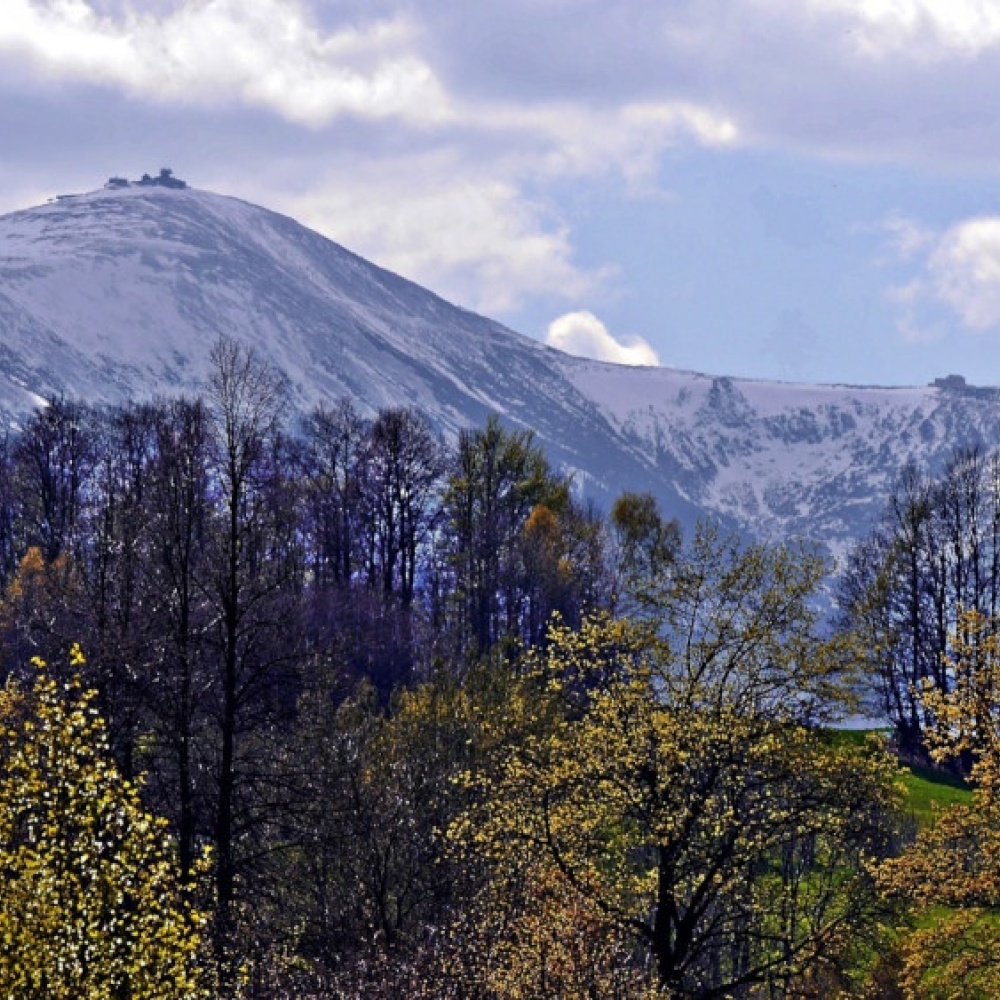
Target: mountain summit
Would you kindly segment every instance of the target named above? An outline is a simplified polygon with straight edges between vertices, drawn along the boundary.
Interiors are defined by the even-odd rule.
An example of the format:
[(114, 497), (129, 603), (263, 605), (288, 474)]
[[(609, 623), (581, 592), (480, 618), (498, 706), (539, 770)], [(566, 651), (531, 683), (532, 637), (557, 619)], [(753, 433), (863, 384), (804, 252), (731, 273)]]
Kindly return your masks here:
[(657, 368), (628, 368), (570, 357), (458, 307), (379, 267), (288, 218), (238, 200), (189, 188), (135, 184), (61, 198), (42, 206), (0, 217), (0, 407), (11, 419), (58, 393), (105, 403), (201, 389), (207, 375), (209, 347), (223, 332), (250, 344), (289, 376), (296, 409), (349, 394), (368, 412), (387, 406), (417, 406), (446, 437), (496, 411), (511, 425), (534, 428), (553, 461), (574, 474), (581, 488), (604, 504), (623, 488), (655, 491), (667, 511), (687, 520), (699, 513), (718, 515), (761, 537), (802, 534), (837, 547), (867, 528), (898, 468), (910, 458), (935, 469), (960, 442), (1000, 445), (1000, 404), (996, 391), (978, 391), (947, 378), (927, 388), (887, 389), (757, 382)]

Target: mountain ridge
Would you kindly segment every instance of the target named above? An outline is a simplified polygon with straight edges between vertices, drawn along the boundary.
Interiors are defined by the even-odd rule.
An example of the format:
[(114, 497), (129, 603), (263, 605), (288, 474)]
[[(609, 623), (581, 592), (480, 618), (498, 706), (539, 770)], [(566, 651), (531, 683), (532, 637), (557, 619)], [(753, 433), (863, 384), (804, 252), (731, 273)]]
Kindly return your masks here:
[(388, 405), (416, 406), (446, 438), (496, 412), (512, 426), (532, 428), (556, 465), (574, 473), (581, 490), (605, 505), (623, 488), (656, 492), (667, 512), (689, 522), (699, 515), (715, 516), (761, 538), (805, 535), (837, 552), (871, 525), (899, 467), (913, 459), (935, 471), (958, 444), (1000, 445), (998, 394), (944, 379), (925, 387), (872, 387), (771, 382), (661, 368), (632, 368), (572, 357), (453, 304), (279, 214), (237, 199), (198, 190), (134, 186), (70, 196), (0, 217), (0, 406), (14, 421), (42, 399), (62, 394), (105, 403), (201, 389), (208, 372), (208, 349), (220, 333), (246, 341), (289, 376), (296, 411), (349, 394), (369, 413)]

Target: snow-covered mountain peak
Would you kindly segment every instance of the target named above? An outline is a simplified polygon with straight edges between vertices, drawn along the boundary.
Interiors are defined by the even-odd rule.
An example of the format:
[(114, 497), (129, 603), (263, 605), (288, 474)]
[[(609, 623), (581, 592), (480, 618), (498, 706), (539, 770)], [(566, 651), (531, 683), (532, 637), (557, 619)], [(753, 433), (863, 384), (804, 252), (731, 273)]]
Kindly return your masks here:
[(898, 468), (910, 458), (937, 468), (956, 445), (971, 440), (1000, 445), (997, 393), (945, 381), (932, 388), (872, 388), (751, 381), (661, 368), (633, 368), (571, 357), (450, 304), (428, 291), (376, 266), (287, 217), (230, 197), (193, 189), (135, 185), (63, 197), (36, 208), (0, 217), (0, 408), (14, 416), (58, 393), (107, 402), (201, 388), (207, 375), (209, 347), (223, 333), (245, 340), (289, 375), (296, 409), (350, 394), (369, 412), (388, 405), (418, 406), (446, 436), (497, 411), (511, 424), (534, 428), (555, 461), (575, 471), (580, 485), (604, 503), (623, 488), (654, 490), (668, 509), (687, 520), (699, 514), (719, 515), (760, 536), (807, 535), (837, 548), (870, 524)]

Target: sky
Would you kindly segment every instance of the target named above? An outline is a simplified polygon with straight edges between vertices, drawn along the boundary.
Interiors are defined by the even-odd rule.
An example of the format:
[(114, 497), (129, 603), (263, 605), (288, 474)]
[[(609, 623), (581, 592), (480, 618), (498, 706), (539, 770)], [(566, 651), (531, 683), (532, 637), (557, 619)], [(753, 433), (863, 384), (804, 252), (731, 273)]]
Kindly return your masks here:
[(134, 178), (167, 165), (192, 186), (242, 198), (289, 215), (367, 258), (514, 329), (573, 353), (631, 364), (657, 364), (719, 375), (827, 383), (920, 385), (955, 372), (975, 384), (1000, 384), (1000, 0), (383, 0), (0, 0), (0, 213), (30, 207), (58, 194), (98, 189), (112, 174)]

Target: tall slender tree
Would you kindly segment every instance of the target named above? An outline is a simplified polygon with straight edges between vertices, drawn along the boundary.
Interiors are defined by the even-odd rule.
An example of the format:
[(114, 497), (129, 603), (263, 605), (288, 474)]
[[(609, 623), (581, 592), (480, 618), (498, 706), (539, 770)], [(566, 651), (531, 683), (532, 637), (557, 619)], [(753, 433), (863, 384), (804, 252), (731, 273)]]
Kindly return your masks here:
[(441, 589), (450, 617), (452, 635), (459, 657), (472, 658), (485, 655), (505, 639), (519, 637), (525, 599), (521, 540), (530, 516), (539, 504), (561, 514), (569, 500), (569, 482), (553, 472), (531, 432), (506, 430), (494, 414), (483, 429), (462, 432), (444, 498), (442, 537), (444, 584)]
[(212, 348), (208, 406), (212, 430), (213, 467), (219, 512), (210, 540), (211, 559), (206, 582), (215, 611), (218, 664), (217, 705), (219, 738), (214, 829), (218, 947), (225, 975), (233, 974), (226, 961), (236, 930), (237, 881), (243, 859), (239, 848), (253, 845), (249, 810), (268, 760), (257, 746), (253, 763), (240, 759), (252, 734), (266, 733), (282, 672), (293, 656), (288, 587), (299, 570), (296, 533), (280, 460), (280, 424), (287, 388), (286, 380), (249, 348), (230, 338), (220, 338)]
[(94, 444), (89, 410), (85, 404), (57, 397), (30, 417), (17, 439), (14, 448), (14, 461), (20, 497), (20, 524), (23, 546), (39, 546), (47, 563), (51, 563), (64, 553), (70, 551), (82, 528), (87, 488), (93, 462)]
[(367, 570), (370, 585), (388, 598), (396, 597), (406, 607), (413, 602), (417, 574), (418, 550), (437, 515), (437, 497), (445, 465), (444, 449), (423, 417), (413, 410), (389, 409), (380, 412), (369, 431), (362, 484), (367, 535)]
[(158, 793), (162, 810), (173, 820), (178, 840), (182, 877), (189, 878), (195, 860), (197, 839), (209, 833), (206, 786), (212, 757), (208, 705), (214, 680), (209, 661), (212, 614), (208, 591), (207, 541), (214, 522), (214, 498), (210, 475), (211, 437), (207, 409), (201, 400), (173, 399), (155, 413), (155, 451), (149, 494), (151, 526), (148, 570), (152, 587), (147, 606), (155, 625), (150, 670), (145, 679), (146, 707), (155, 738), (150, 766), (154, 791)]

